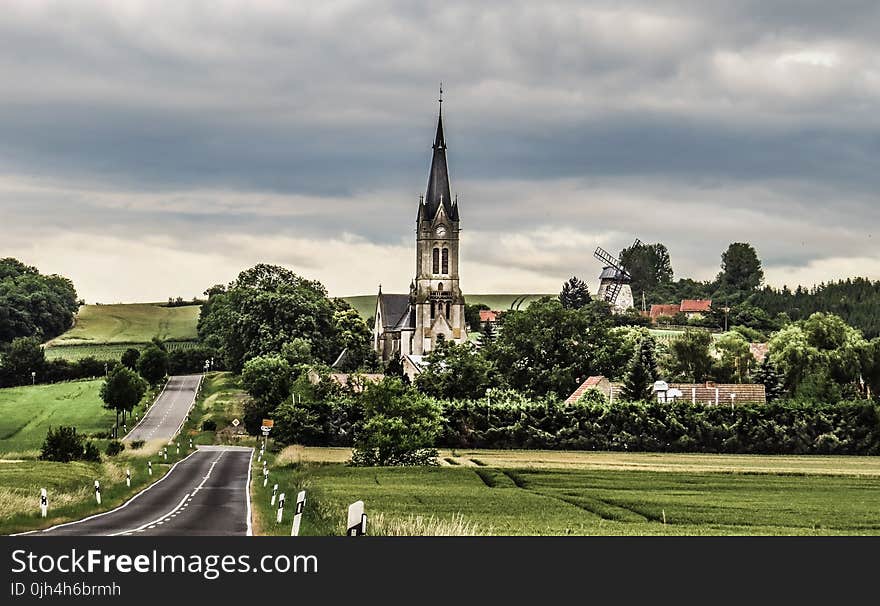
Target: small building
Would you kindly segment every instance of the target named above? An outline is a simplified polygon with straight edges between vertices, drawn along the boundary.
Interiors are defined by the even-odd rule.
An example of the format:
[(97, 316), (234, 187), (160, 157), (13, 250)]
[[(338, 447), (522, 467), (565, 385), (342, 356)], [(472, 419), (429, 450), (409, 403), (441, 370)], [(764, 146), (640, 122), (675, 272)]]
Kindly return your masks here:
[(677, 304), (652, 304), (649, 313), (652, 322), (656, 323), (660, 317), (671, 317), (681, 313), (685, 315), (688, 319), (702, 317), (711, 311), (712, 301), (707, 299), (686, 299)]
[(483, 327), (487, 324), (493, 324), (497, 323), (498, 319), (502, 312), (495, 310), (479, 310), (480, 323)]
[(416, 377), (428, 366), (428, 364), (423, 355), (411, 354), (406, 354), (401, 357), (401, 360), (404, 374), (409, 378), (410, 382), (414, 382)]
[[(663, 383), (664, 389), (660, 391), (655, 391), (658, 401), (667, 401), (680, 400), (707, 405), (756, 404), (766, 404), (766, 393), (764, 384), (723, 384), (711, 382), (696, 384), (674, 383)], [(595, 389), (604, 394), (610, 403), (619, 401), (622, 388), (622, 383), (613, 383), (603, 376), (590, 376), (564, 401), (567, 406), (578, 402), (588, 390)]]
[[(386, 375), (379, 373), (346, 373), (332, 372), (327, 375), (329, 380), (343, 387), (348, 387), (356, 393), (362, 392), (368, 383), (377, 383), (383, 380)], [(316, 385), (322, 380), (319, 372), (313, 369), (308, 372), (308, 378), (311, 384)]]

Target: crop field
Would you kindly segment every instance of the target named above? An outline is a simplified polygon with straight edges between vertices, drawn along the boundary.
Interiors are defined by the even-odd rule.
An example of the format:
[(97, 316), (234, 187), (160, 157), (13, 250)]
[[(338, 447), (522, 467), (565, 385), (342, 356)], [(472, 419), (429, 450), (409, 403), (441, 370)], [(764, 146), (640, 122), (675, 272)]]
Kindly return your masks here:
[[(505, 310), (510, 309), (512, 303), (522, 298), (521, 309), (525, 309), (530, 303), (547, 295), (541, 294), (529, 294), (525, 295), (515, 294), (473, 294), (465, 296), (467, 304), (473, 305), (482, 303), (494, 310)], [(376, 295), (358, 295), (356, 296), (343, 297), (359, 314), (362, 318), (366, 319), (375, 316)]]
[(200, 308), (197, 304), (178, 307), (166, 307), (156, 304), (115, 304), (111, 305), (86, 305), (80, 308), (74, 327), (51, 342), (49, 347), (94, 344), (148, 343), (154, 336), (164, 340), (173, 340), (180, 341), (193, 340), (197, 338), (196, 325)]
[(296, 460), (329, 462), (290, 466), (291, 456), (279, 456), (272, 482), (306, 485), (322, 507), (314, 513), (342, 517), (345, 505), (362, 498), (370, 514), (410, 523), (417, 519), (464, 520), (474, 534), (556, 535), (577, 534), (624, 535), (727, 535), (880, 534), (880, 457), (787, 457), (501, 451), (441, 452), (444, 466), (421, 468), (352, 468), (339, 463), (346, 449), (332, 449), (324, 455), (320, 449), (299, 449)]
[[(47, 360), (62, 359), (74, 361), (87, 357), (93, 357), (100, 360), (119, 360), (126, 349), (133, 348), (141, 350), (146, 347), (147, 343), (122, 343), (118, 344), (98, 344), (51, 346), (44, 349)], [(166, 341), (165, 345), (169, 352), (181, 349), (187, 349), (195, 347), (197, 343), (193, 341)]]
[(114, 423), (115, 415), (112, 411), (103, 408), (99, 393), (102, 380), (91, 380), (0, 389), (0, 453), (29, 451), (39, 449), (50, 426), (74, 425), (82, 434), (109, 430)]

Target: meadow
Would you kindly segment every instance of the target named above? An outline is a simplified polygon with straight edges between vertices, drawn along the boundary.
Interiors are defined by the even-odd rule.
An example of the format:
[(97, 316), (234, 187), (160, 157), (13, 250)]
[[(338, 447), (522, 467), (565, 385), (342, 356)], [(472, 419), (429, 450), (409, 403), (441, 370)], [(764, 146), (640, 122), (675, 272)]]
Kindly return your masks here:
[[(47, 360), (64, 359), (71, 361), (76, 361), (86, 357), (91, 357), (101, 360), (119, 360), (124, 352), (130, 348), (142, 350), (146, 347), (147, 343), (123, 343), (119, 344), (103, 344), (69, 345), (46, 347), (44, 351)], [(165, 346), (168, 351), (193, 348), (198, 344), (194, 341), (166, 341)]]
[[(680, 455), (631, 453), (583, 453), (512, 451), (441, 452), (442, 466), (418, 468), (353, 468), (340, 463), (346, 449), (333, 449), (324, 456), (319, 449), (295, 448), (296, 456), (283, 450), (271, 468), (270, 486), (277, 481), (289, 495), (305, 485), (313, 502), (311, 526), (303, 526), (308, 534), (337, 533), (347, 504), (362, 498), (370, 515), (381, 518), (385, 527), (391, 519), (402, 532), (415, 532), (427, 520), (453, 522), (453, 528), (467, 527), (467, 533), (500, 535), (776, 535), (880, 534), (880, 457), (803, 457)], [(277, 526), (272, 519), (257, 528), (267, 534), (289, 534), (289, 522)], [(265, 500), (267, 493), (257, 484), (253, 498)], [(271, 513), (260, 501), (255, 508)]]
[(77, 315), (74, 327), (49, 343), (49, 347), (76, 345), (147, 343), (155, 336), (163, 340), (180, 341), (195, 340), (197, 336), (196, 326), (200, 308), (197, 304), (177, 307), (165, 307), (158, 304), (138, 304), (86, 305), (81, 307)]
[(44, 385), (16, 387), (0, 389), (0, 453), (35, 451), (39, 449), (49, 428), (64, 425), (74, 425), (82, 434), (110, 430), (115, 420), (115, 413), (104, 408), (99, 393), (103, 380), (96, 379)]

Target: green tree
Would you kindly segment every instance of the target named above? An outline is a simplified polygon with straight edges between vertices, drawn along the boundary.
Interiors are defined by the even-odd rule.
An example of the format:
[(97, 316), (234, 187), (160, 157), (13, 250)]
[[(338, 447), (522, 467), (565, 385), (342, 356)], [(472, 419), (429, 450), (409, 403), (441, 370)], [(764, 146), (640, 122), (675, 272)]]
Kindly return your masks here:
[[(835, 384), (839, 389), (841, 396), (859, 393), (862, 365), (866, 361), (865, 352), (869, 347), (859, 331), (849, 326), (839, 316), (818, 312), (805, 319), (792, 323), (778, 331), (769, 342), (769, 354), (782, 375), (787, 392), (798, 399), (809, 400), (824, 390), (819, 383), (822, 378)], [(809, 384), (802, 392), (802, 384)], [(833, 395), (835, 391), (824, 391)]]
[[(14, 339), (3, 356), (1, 370), (4, 385), (28, 385), (41, 376), (46, 366), (45, 354), (38, 339), (31, 337), (21, 337)], [(37, 373), (33, 377), (31, 373)]]
[(307, 280), (282, 267), (261, 264), (243, 272), (225, 289), (211, 288), (208, 301), (202, 307), (198, 327), (200, 338), (205, 342), (220, 349), (228, 368), (239, 373), (246, 361), (259, 355), (280, 353), (284, 345), (297, 337), (310, 341), (315, 359), (330, 364), (341, 351), (334, 314), (341, 309), (340, 304), (328, 298), (326, 290), (320, 282)]
[(41, 449), (40, 459), (67, 463), (73, 460), (100, 461), (100, 454), (96, 446), (91, 441), (87, 441), (83, 435), (77, 433), (76, 427), (70, 426), (61, 426), (56, 429), (50, 428)]
[(34, 267), (28, 266), (13, 258), (0, 259), (0, 344), (9, 343), (14, 339), (20, 337), (33, 337), (41, 342), (56, 337), (70, 328), (79, 305), (74, 287), (69, 279), (56, 275), (43, 275)]
[(693, 329), (688, 329), (680, 336), (670, 341), (666, 367), (672, 378), (686, 382), (700, 383), (706, 380), (712, 368), (712, 358), (710, 352), (712, 341), (711, 333), (705, 330)]
[(672, 283), (673, 277), (673, 270), (667, 248), (662, 243), (650, 244), (642, 243), (622, 250), (619, 257), (622, 265), (632, 276), (631, 288), (635, 297), (640, 299), (642, 292), (650, 302), (666, 299), (662, 290)]
[(723, 334), (714, 341), (714, 347), (719, 356), (713, 369), (714, 380), (724, 383), (748, 383), (751, 369), (754, 365), (754, 359), (750, 349), (749, 343), (741, 334), (734, 332), (728, 332)]
[(286, 359), (278, 355), (267, 355), (251, 358), (244, 366), (242, 373), (242, 385), (253, 398), (267, 405), (270, 410), (290, 396), (292, 375), (291, 368)]
[(567, 309), (579, 309), (591, 302), (591, 296), (587, 284), (575, 276), (572, 276), (569, 280), (565, 282), (559, 295), (559, 300), (563, 307)]
[(633, 356), (627, 369), (621, 394), (624, 399), (630, 401), (642, 401), (647, 402), (651, 400), (653, 393), (652, 388), (657, 376), (657, 366), (654, 356), (652, 339), (645, 338)]
[(756, 291), (763, 281), (764, 275), (761, 262), (754, 247), (747, 243), (732, 243), (722, 255), (721, 262), (721, 272), (718, 276), (719, 285), (728, 293), (750, 293)]
[(136, 370), (138, 360), (140, 356), (140, 351), (135, 348), (127, 348), (123, 353), (121, 357), (121, 363), (126, 367), (132, 370)]
[(440, 430), (441, 417), (439, 408), (433, 400), (404, 385), (399, 379), (387, 378), (380, 382), (368, 385), (360, 398), (364, 413), (364, 421), (356, 431), (352, 464), (366, 466), (422, 465), (434, 463), (438, 454), (434, 446)]
[(378, 362), (377, 356), (372, 348), (372, 331), (355, 309), (349, 308), (336, 311), (333, 316), (335, 335), (340, 351), (345, 350), (344, 363), (338, 370), (348, 372), (363, 368), (376, 369)]
[(603, 301), (594, 301), (579, 309), (567, 309), (555, 298), (546, 297), (532, 303), (526, 310), (511, 310), (504, 314), (497, 340), (484, 354), (496, 367), (510, 387), (534, 396), (553, 394), (563, 398), (568, 396), (583, 379), (599, 370), (597, 363), (597, 355), (613, 322), (608, 304)]
[(169, 356), (167, 352), (154, 344), (150, 344), (143, 351), (137, 361), (137, 372), (152, 385), (158, 385), (164, 380), (168, 373), (169, 361)]
[(416, 378), (415, 385), (422, 393), (440, 399), (460, 400), (482, 398), (490, 387), (496, 387), (497, 375), (494, 370), (494, 365), (469, 344), (457, 344), (451, 341), (444, 341), (425, 357), (428, 364)]
[(121, 365), (114, 368), (109, 374), (101, 387), (100, 394), (106, 408), (114, 410), (116, 414), (116, 435), (118, 435), (119, 413), (123, 413), (123, 423), (125, 419), (125, 412), (130, 412), (143, 398), (148, 386), (145, 380), (131, 369)]
[(484, 347), (490, 346), (496, 341), (497, 331), (495, 327), (495, 322), (486, 322), (485, 326), (480, 337), (480, 345)]
[(782, 376), (778, 371), (772, 362), (770, 356), (766, 355), (763, 360), (754, 373), (754, 380), (759, 383), (764, 385), (767, 402), (771, 403), (783, 397), (785, 390)]

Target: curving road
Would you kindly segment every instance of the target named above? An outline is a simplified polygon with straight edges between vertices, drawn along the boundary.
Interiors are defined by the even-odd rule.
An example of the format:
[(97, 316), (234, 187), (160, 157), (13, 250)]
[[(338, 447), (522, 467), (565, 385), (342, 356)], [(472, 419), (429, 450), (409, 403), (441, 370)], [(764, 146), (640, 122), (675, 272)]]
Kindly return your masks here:
[(26, 534), (46, 535), (101, 536), (131, 535), (140, 536), (194, 536), (251, 535), (249, 484), (249, 475), (253, 449), (233, 446), (200, 446), (195, 452), (179, 462), (162, 478), (116, 509), (81, 520)]
[(187, 416), (196, 396), (202, 375), (170, 376), (164, 389), (138, 424), (124, 437), (123, 441), (160, 439), (169, 440), (176, 434)]

